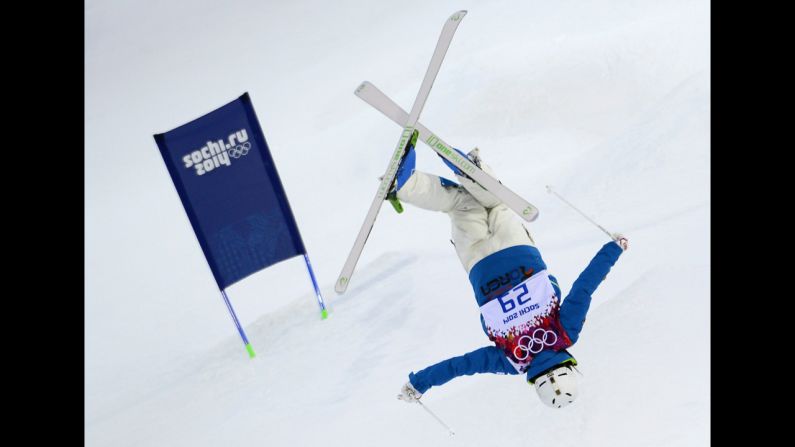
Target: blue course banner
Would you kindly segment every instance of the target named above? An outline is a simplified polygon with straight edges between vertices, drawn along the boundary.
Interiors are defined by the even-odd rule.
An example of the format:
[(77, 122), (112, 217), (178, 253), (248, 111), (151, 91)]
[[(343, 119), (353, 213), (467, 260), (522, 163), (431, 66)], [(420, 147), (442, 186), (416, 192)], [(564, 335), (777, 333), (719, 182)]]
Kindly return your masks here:
[(165, 133), (154, 136), (192, 226), (218, 285), (221, 290), (253, 273), (278, 262), (306, 252), (292, 212), (248, 94), (247, 92), (236, 100), (193, 121)]

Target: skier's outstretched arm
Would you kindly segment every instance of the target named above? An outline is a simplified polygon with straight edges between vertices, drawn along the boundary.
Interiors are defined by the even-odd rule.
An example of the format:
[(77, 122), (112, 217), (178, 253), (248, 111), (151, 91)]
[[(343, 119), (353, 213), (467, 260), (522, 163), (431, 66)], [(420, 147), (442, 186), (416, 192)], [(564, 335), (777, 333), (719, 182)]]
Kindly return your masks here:
[(516, 370), (507, 360), (504, 354), (494, 345), (480, 348), (464, 355), (451, 358), (430, 366), (420, 371), (409, 375), (410, 382), (418, 392), (424, 393), (433, 386), (440, 386), (457, 377), (465, 375), (471, 375), (481, 373), (512, 374), (519, 374)]
[(621, 246), (612, 241), (603, 246), (573, 284), (568, 296), (562, 301), (560, 313), (561, 323), (569, 336), (572, 342), (576, 342), (582, 329), (591, 301), (592, 295), (598, 286), (604, 279), (623, 251)]

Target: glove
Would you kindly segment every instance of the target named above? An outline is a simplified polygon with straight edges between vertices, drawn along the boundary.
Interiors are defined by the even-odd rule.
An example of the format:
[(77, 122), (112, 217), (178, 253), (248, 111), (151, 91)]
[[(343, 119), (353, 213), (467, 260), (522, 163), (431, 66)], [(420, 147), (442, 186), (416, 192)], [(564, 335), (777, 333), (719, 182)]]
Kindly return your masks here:
[(619, 233), (613, 233), (612, 235), (613, 239), (622, 249), (624, 251), (628, 250), (628, 240), (623, 234)]
[(402, 400), (407, 403), (411, 403), (418, 402), (422, 394), (415, 389), (410, 382), (406, 382), (401, 389), (400, 394), (396, 397), (400, 400)]

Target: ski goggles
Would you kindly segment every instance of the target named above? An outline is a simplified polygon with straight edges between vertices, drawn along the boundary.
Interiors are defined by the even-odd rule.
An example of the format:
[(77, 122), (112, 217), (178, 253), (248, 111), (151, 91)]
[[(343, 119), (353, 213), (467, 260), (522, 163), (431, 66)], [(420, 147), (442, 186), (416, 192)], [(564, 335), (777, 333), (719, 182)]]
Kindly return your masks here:
[(550, 372), (551, 371), (561, 367), (570, 365), (576, 370), (577, 361), (572, 357), (562, 362), (557, 364), (556, 364), (544, 370), (526, 381), (531, 385), (534, 385), (535, 381), (540, 377)]

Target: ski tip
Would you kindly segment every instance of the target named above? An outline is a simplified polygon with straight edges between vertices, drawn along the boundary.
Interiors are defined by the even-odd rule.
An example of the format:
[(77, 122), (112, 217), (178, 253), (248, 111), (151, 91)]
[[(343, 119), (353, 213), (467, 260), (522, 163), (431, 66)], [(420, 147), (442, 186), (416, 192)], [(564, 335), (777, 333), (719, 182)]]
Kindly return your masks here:
[(552, 187), (550, 185), (546, 185), (546, 189), (548, 193), (552, 193)]
[(527, 206), (529, 207), (525, 208), (521, 214), (521, 217), (525, 220), (529, 222), (535, 221), (538, 217), (539, 213), (538, 209), (532, 206)]
[(348, 278), (346, 277), (340, 277), (335, 285), (335, 291), (337, 294), (341, 294), (345, 292), (347, 288), (348, 282)]
[(449, 20), (454, 21), (458, 21), (464, 17), (467, 13), (469, 11), (465, 10), (459, 10), (450, 16)]
[(358, 95), (359, 94), (371, 84), (369, 81), (364, 81), (355, 89), (354, 94)]

